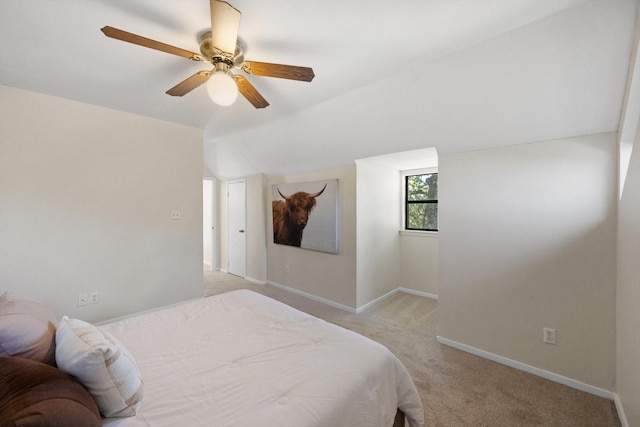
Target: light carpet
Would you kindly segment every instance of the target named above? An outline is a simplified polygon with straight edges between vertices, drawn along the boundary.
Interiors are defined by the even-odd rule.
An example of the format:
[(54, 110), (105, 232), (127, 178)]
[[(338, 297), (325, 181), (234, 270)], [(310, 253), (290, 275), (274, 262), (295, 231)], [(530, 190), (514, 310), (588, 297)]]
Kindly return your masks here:
[(367, 336), (389, 348), (406, 366), (418, 389), (425, 409), (426, 426), (449, 427), (465, 426), (472, 427), (525, 427), (532, 426), (619, 427), (620, 422), (613, 402), (467, 353), (436, 342), (437, 301), (427, 298), (399, 292), (361, 313), (354, 314), (269, 285), (257, 285), (235, 276), (219, 272), (205, 272), (205, 295), (217, 294), (241, 288), (250, 289), (280, 301), (317, 317)]

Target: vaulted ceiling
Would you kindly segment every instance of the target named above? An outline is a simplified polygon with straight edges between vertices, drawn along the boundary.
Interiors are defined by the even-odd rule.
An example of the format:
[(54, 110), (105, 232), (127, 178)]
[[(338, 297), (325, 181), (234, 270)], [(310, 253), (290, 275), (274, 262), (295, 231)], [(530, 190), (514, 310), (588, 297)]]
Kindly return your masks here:
[(213, 105), (203, 87), (177, 99), (164, 92), (206, 65), (105, 37), (99, 28), (108, 25), (198, 53), (198, 35), (209, 28), (209, 0), (137, 0), (127, 1), (93, 0), (1, 0), (0, 5), (0, 84), (7, 85), (200, 128), (204, 131), (205, 163), (217, 176), (225, 178), (255, 173), (281, 175), (345, 165), (361, 158), (433, 146), (443, 153), (618, 130), (636, 22), (637, 0), (606, 1), (600, 0), (399, 0), (230, 0), (242, 13), (239, 33), (246, 46), (247, 59), (313, 67), (316, 77), (311, 83), (254, 76), (247, 77), (271, 105), (258, 111), (242, 98), (229, 108)]

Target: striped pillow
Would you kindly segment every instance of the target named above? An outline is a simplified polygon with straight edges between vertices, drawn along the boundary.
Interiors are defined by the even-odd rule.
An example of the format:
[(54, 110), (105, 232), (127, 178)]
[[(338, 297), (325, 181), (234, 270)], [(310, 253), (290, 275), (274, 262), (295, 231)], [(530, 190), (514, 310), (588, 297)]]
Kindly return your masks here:
[(56, 332), (56, 361), (59, 368), (73, 376), (86, 387), (94, 399), (102, 415), (106, 417), (124, 417), (136, 415), (142, 403), (143, 391), (143, 384), (133, 356), (123, 345), (107, 332), (102, 330), (91, 324), (77, 319), (71, 319), (64, 315)]

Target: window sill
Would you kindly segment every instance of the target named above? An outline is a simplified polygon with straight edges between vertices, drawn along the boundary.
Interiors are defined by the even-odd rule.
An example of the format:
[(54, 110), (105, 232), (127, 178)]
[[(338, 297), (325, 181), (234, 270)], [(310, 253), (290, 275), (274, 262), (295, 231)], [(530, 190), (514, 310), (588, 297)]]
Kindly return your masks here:
[(408, 230), (400, 230), (399, 233), (401, 235), (417, 236), (422, 237), (437, 238), (438, 236), (438, 232), (436, 231), (428, 231)]

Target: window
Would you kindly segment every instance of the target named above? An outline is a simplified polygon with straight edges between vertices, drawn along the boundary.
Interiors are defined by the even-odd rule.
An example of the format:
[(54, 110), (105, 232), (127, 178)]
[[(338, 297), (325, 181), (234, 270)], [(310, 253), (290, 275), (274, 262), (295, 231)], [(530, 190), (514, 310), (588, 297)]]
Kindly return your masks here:
[(407, 175), (405, 178), (405, 230), (438, 231), (438, 173), (428, 173), (426, 174)]

